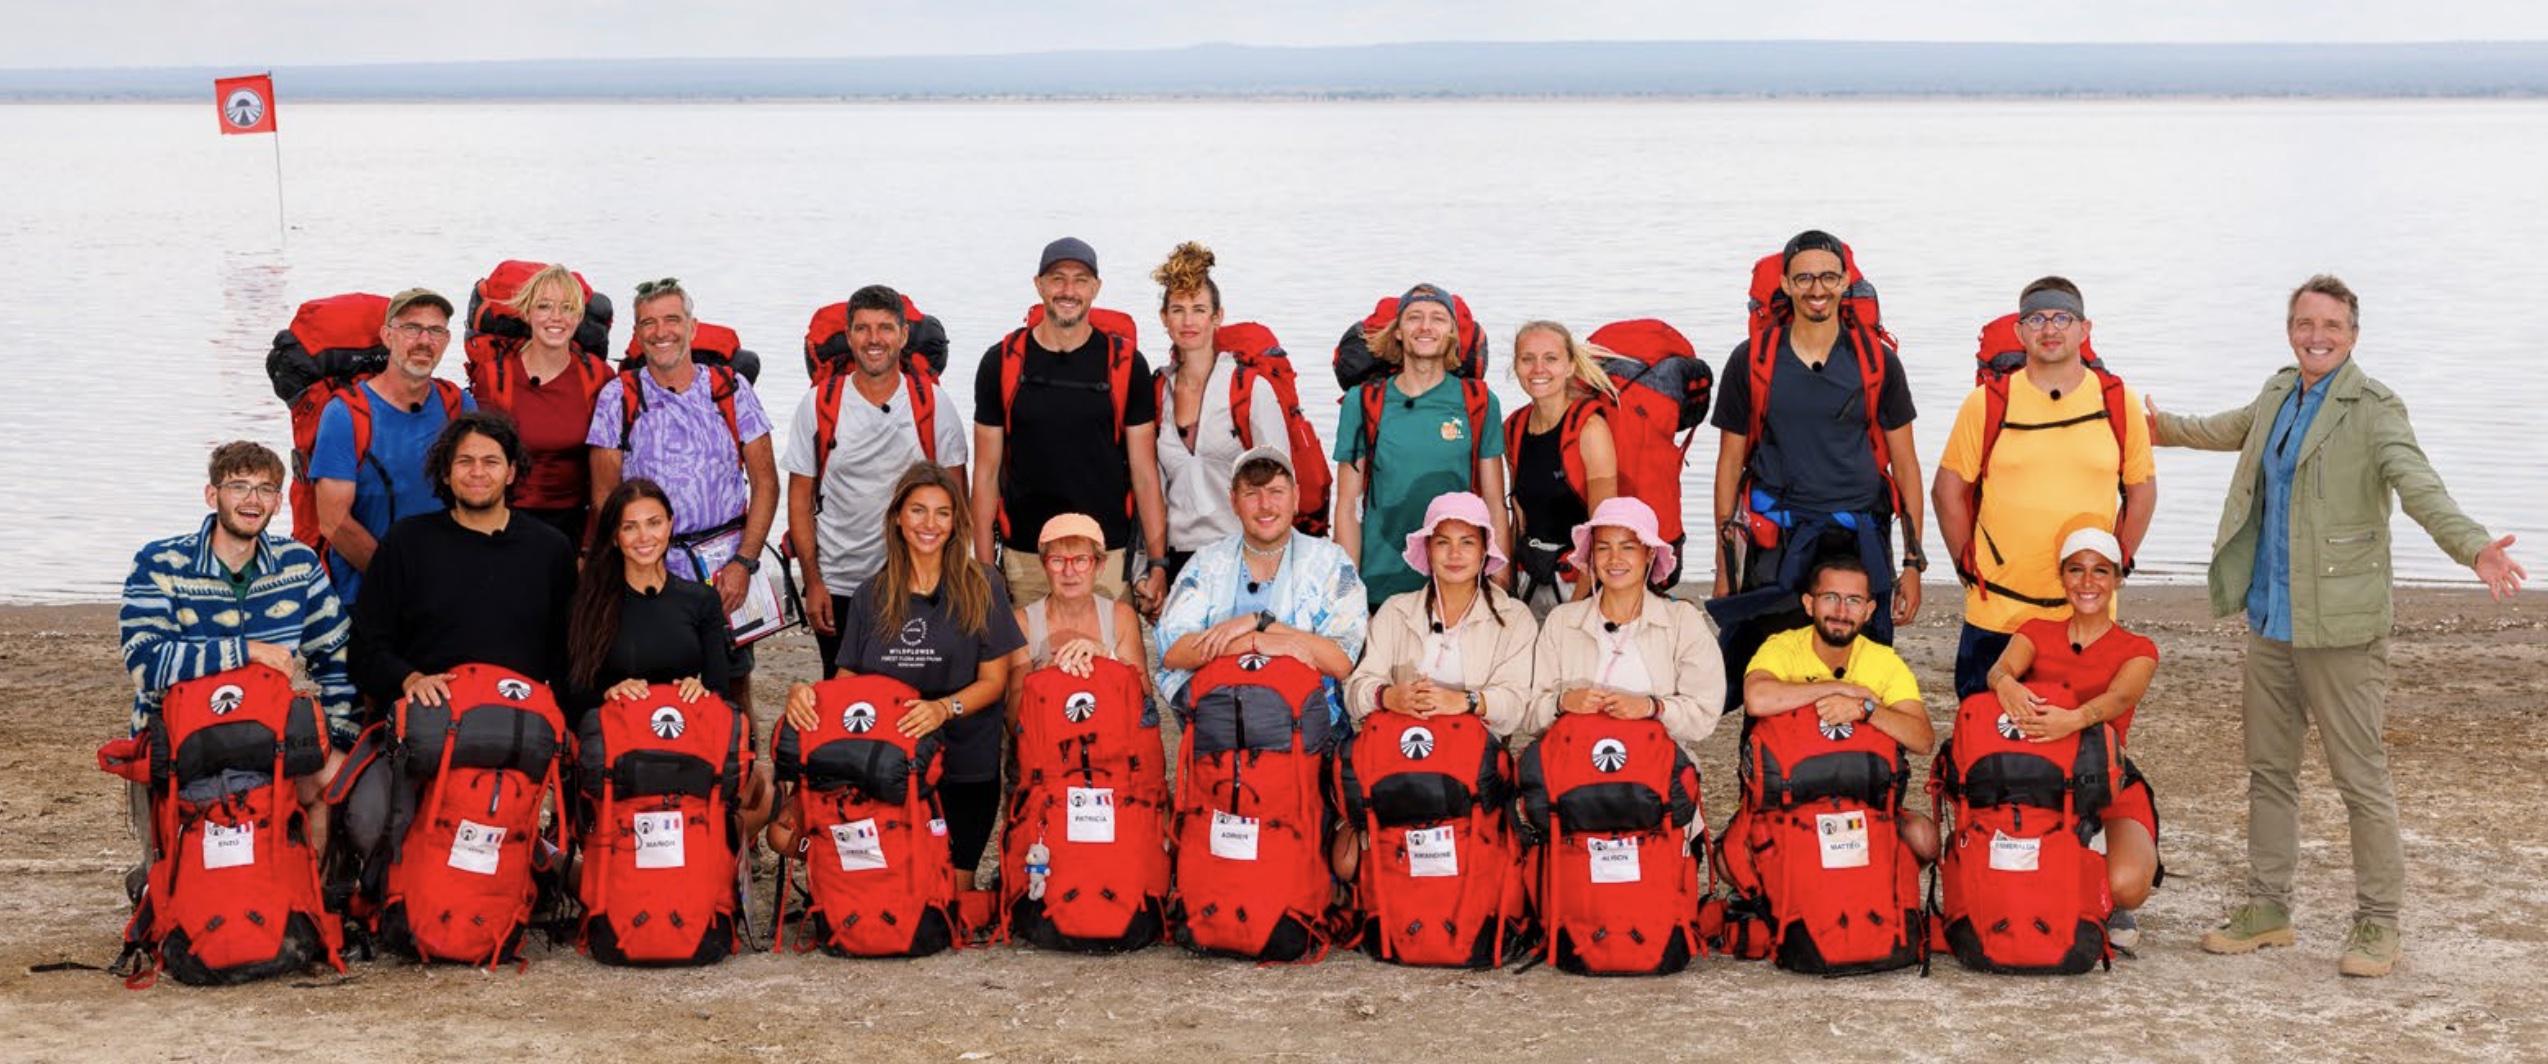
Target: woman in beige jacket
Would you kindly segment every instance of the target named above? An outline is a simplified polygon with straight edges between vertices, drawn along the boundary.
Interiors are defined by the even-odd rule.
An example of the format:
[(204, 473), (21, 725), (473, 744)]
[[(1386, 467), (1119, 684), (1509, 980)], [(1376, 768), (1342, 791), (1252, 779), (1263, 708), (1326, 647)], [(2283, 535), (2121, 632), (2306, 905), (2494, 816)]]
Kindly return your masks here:
[(1477, 714), (1498, 738), (1509, 738), (1522, 721), (1531, 692), (1530, 651), (1538, 630), (1528, 607), (1487, 580), (1507, 562), (1488, 534), (1489, 511), (1480, 496), (1460, 491), (1443, 495), (1432, 501), (1422, 526), (1406, 538), (1405, 559), (1427, 581), (1425, 587), (1388, 598), (1372, 620), (1365, 654), (1345, 683), (1347, 713), (1357, 722), (1382, 708), (1418, 717), (1463, 713)]
[(1586, 523), (1573, 529), (1574, 556), (1591, 567), (1598, 589), (1593, 597), (1559, 605), (1546, 618), (1536, 642), (1532, 672), (1536, 690), (1521, 724), (1521, 734), (1530, 738), (1546, 730), (1561, 713), (1605, 713), (1624, 720), (1658, 716), (1673, 739), (1688, 746), (1704, 739), (1718, 723), (1725, 695), (1724, 665), (1714, 629), (1696, 604), (1651, 593), (1646, 584), (1673, 571), (1673, 548), (1659, 536), (1657, 517), (1643, 501), (1624, 496), (1603, 501)]

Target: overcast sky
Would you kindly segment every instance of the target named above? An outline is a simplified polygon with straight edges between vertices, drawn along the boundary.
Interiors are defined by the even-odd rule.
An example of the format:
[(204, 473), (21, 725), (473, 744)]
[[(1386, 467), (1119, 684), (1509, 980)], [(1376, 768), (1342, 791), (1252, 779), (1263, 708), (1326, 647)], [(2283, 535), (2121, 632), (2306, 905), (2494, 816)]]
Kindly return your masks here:
[(1210, 42), (1310, 45), (1442, 40), (1837, 39), (1841, 40), (2146, 42), (2548, 40), (2548, 3), (2523, 0), (1847, 0), (1727, 3), (1714, 0), (1204, 0), (1043, 0), (441, 0), (419, 4), (337, 0), (9, 0), (9, 27), (0, 38), (0, 67), (214, 65), (246, 68), (302, 64), (566, 57), (803, 57), (1001, 53), (1098, 48), (1159, 48)]

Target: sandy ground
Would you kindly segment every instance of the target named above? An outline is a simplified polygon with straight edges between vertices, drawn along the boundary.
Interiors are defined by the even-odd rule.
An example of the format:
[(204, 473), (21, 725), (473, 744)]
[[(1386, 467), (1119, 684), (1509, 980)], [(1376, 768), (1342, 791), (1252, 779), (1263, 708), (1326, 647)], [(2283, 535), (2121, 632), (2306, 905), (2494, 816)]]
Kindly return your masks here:
[[(655, 1060), (1563, 1059), (1898, 1059), (2416, 1060), (2548, 1058), (2548, 960), (2548, 809), (2538, 758), (2548, 739), (2548, 633), (2537, 604), (2501, 608), (2468, 591), (2403, 591), (2388, 728), (2411, 868), (2405, 962), (2389, 980), (2340, 980), (2332, 963), (2351, 907), (2342, 807), (2314, 751), (2305, 789), (2298, 948), (2228, 959), (2200, 954), (2193, 941), (2232, 905), (2243, 874), (2244, 791), (2237, 736), (2239, 627), (2206, 618), (2195, 589), (2138, 589), (2127, 611), (2163, 647), (2163, 670), (2135, 726), (2134, 753), (2159, 786), (2171, 879), (2144, 911), (2142, 953), (2106, 973), (2061, 981), (1973, 975), (1943, 958), (1935, 972), (1824, 981), (1715, 957), (1670, 980), (1597, 981), (1556, 973), (1410, 971), (1339, 953), (1316, 965), (1262, 969), (1159, 948), (1128, 957), (1085, 958), (998, 947), (903, 963), (756, 954), (703, 971), (620, 971), (535, 946), (527, 973), (373, 962), (336, 974), (215, 991), (172, 984), (134, 993), (98, 971), (29, 972), (34, 964), (111, 961), (127, 911), (118, 884), (131, 855), (118, 784), (93, 769), (95, 745), (123, 725), (127, 696), (109, 606), (0, 608), (0, 1060), (23, 1061), (343, 1059), (483, 1061), (516, 1054)], [(1950, 670), (1954, 631), (1947, 611), (1934, 609), (1902, 641), (1913, 666), (1934, 685)], [(1732, 728), (1703, 750), (1715, 819), (1732, 810)], [(809, 675), (811, 641), (797, 635), (762, 658), (765, 677)]]

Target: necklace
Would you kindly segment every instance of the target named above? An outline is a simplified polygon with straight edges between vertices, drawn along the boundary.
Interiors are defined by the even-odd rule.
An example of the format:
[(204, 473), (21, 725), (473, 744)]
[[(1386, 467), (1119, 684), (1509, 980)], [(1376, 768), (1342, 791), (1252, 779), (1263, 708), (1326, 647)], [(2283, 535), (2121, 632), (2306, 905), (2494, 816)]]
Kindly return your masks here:
[(1242, 544), (1243, 548), (1247, 554), (1258, 557), (1279, 558), (1288, 550), (1289, 541), (1288, 537), (1280, 546), (1268, 549), (1261, 549), (1243, 539)]

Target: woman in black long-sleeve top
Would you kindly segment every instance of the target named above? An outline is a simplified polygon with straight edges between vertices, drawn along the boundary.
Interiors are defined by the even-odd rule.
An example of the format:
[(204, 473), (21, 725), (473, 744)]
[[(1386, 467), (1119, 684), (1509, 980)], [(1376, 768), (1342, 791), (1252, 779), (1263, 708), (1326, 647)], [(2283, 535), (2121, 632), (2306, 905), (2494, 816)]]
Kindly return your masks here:
[[(717, 592), (702, 583), (672, 575), (663, 562), (672, 537), (673, 517), (669, 498), (657, 482), (644, 477), (624, 480), (604, 501), (575, 596), (569, 640), (570, 711), (580, 729), (582, 718), (613, 697), (639, 695), (651, 684), (672, 684), (684, 703), (709, 694), (726, 697), (731, 632)], [(769, 785), (765, 766), (747, 785), (743, 809), (746, 832), (755, 831), (767, 817)]]

